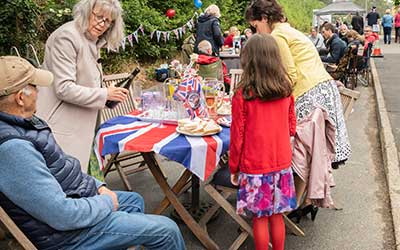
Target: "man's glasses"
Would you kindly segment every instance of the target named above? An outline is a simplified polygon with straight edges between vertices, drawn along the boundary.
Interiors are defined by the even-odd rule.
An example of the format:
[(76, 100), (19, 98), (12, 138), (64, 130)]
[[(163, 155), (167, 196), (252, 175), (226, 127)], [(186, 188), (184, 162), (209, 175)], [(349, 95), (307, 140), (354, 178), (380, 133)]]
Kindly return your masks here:
[(99, 23), (103, 22), (106, 27), (112, 26), (110, 25), (114, 22), (106, 18), (104, 18), (104, 16), (96, 14), (93, 10), (92, 13), (94, 16), (96, 22)]

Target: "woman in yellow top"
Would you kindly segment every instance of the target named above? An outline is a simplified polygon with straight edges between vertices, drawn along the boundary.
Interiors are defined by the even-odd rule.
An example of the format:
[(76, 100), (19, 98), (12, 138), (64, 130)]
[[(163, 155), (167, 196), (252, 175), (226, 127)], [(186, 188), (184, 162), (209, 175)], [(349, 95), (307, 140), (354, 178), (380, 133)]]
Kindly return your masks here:
[(350, 157), (351, 151), (343, 115), (339, 92), (336, 83), (326, 71), (319, 56), (317, 51), (311, 41), (301, 32), (291, 27), (288, 23), (284, 22), (285, 18), (282, 12), (282, 7), (274, 0), (255, 0), (247, 7), (245, 15), (246, 19), (255, 30), (259, 33), (269, 33), (274, 37), (278, 44), (283, 62), (286, 68), (288, 74), (293, 84), (294, 95), (296, 100), (295, 104), (296, 110), (297, 120), (300, 121), (314, 110), (317, 106), (321, 106), (327, 110), (331, 119), (333, 120), (336, 126), (336, 155), (334, 161), (336, 165), (342, 163)]

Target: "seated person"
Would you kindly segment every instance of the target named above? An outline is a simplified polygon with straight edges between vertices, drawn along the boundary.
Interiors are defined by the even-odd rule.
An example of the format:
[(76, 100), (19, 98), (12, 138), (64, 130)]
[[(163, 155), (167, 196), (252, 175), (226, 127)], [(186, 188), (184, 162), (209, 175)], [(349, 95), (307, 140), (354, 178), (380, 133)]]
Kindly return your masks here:
[(143, 198), (135, 192), (112, 192), (101, 182), (82, 172), (80, 162), (75, 158), (64, 153), (55, 140), (51, 131), (46, 123), (34, 115), (36, 110), (37, 86), (49, 86), (54, 78), (49, 71), (36, 69), (24, 59), (12, 56), (0, 57), (0, 135), (0, 165), (2, 169), (0, 179), (0, 205), (35, 246), (40, 250), (57, 249), (127, 249), (132, 246), (143, 245), (146, 249), (175, 250), (186, 249), (182, 236), (175, 222), (164, 216), (144, 214), (144, 205)]
[(190, 55), (193, 53), (194, 49), (194, 45), (196, 40), (195, 35), (196, 34), (192, 34), (189, 36), (183, 41), (181, 55), (183, 65), (184, 64), (189, 64), (190, 62)]
[(239, 31), (237, 27), (233, 26), (229, 29), (229, 34), (224, 40), (224, 44), (222, 44), (226, 47), (232, 48), (233, 47), (234, 37), (237, 36)]
[(212, 49), (211, 44), (206, 40), (204, 40), (199, 43), (198, 47), (199, 55), (196, 61), (198, 68), (198, 74), (204, 78), (215, 78), (219, 80), (224, 82), (225, 88), (227, 92), (231, 81), (231, 80), (227, 71), (227, 68), (224, 62), (218, 57), (212, 55)]
[(347, 45), (348, 43), (347, 37), (346, 35), (349, 30), (346, 24), (342, 24), (339, 28), (339, 32), (338, 34), (340, 39), (342, 39)]
[(322, 28), (322, 34), (325, 40), (326, 47), (329, 53), (329, 54), (325, 56), (321, 56), (321, 58), (322, 62), (329, 63), (337, 64), (340, 60), (344, 53), (346, 46), (345, 42), (339, 38), (337, 34), (335, 34), (335, 27), (334, 25), (330, 23), (326, 23)]
[(364, 29), (364, 36), (365, 40), (364, 45), (364, 56), (367, 56), (368, 46), (369, 43), (373, 44), (371, 45), (375, 44), (375, 41), (379, 40), (379, 35), (376, 33), (372, 31), (372, 27), (370, 26), (366, 26)]
[(325, 48), (324, 41), (324, 40), (323, 36), (319, 33), (317, 32), (317, 28), (313, 27), (315, 28), (312, 28), (309, 36), (308, 36), (309, 38), (312, 42), (318, 51)]

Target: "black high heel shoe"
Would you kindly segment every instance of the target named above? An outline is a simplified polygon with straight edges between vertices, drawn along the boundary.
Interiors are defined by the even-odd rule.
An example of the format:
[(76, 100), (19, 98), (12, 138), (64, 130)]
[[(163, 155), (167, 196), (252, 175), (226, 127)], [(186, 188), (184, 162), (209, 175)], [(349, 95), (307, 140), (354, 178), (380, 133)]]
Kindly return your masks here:
[(311, 204), (309, 205), (308, 205), (303, 208), (302, 209), (304, 217), (305, 215), (306, 217), (309, 212), (311, 215), (311, 220), (314, 221), (319, 208)]
[(302, 216), (303, 216), (303, 212), (302, 209), (298, 208), (299, 209), (296, 209), (290, 212), (287, 216), (288, 218), (298, 224), (299, 224)]

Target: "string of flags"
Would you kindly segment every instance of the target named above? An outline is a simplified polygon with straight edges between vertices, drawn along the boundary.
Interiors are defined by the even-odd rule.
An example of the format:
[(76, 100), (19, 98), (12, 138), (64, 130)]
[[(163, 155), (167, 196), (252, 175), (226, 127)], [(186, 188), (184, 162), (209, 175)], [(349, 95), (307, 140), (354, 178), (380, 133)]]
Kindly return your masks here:
[[(149, 33), (150, 39), (156, 38), (158, 44), (160, 41), (164, 41), (164, 43), (165, 43), (170, 40), (173, 35), (175, 36), (177, 40), (181, 39), (188, 29), (191, 30), (194, 28), (195, 23), (195, 19), (199, 15), (195, 12), (191, 19), (186, 22), (183, 26), (170, 30), (166, 31), (160, 30), (154, 30)], [(139, 35), (145, 36), (146, 35), (144, 27), (141, 23), (140, 25), (135, 31), (123, 38), (121, 42), (122, 49), (125, 50), (126, 45), (127, 41), (132, 47), (134, 43), (139, 43)]]

